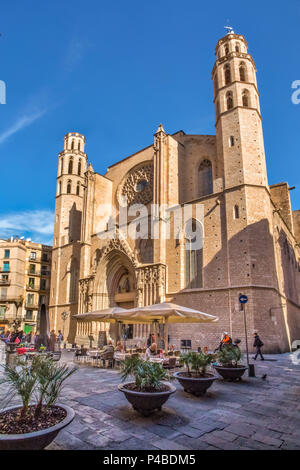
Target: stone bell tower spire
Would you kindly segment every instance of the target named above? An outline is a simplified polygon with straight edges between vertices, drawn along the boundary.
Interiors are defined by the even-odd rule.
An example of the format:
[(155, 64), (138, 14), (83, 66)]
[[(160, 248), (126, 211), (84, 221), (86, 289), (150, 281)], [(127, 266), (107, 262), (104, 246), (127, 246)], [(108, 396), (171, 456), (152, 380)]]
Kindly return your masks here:
[(212, 77), (214, 85), (214, 97), (216, 120), (217, 146), (218, 156), (224, 165), (224, 188), (232, 187), (235, 183), (247, 183), (267, 186), (267, 178), (260, 108), (256, 77), (256, 67), (252, 57), (248, 52), (248, 46), (244, 36), (234, 33), (232, 28), (228, 28), (228, 34), (218, 41), (215, 53), (217, 58), (212, 73)]

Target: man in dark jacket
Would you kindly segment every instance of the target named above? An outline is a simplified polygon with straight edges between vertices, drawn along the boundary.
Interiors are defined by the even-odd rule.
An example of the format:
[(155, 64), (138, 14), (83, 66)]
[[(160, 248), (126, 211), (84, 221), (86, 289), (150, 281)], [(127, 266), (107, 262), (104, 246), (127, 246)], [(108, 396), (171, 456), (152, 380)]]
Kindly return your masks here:
[(254, 340), (253, 347), (256, 348), (256, 354), (254, 358), (254, 360), (256, 360), (258, 355), (260, 355), (262, 361), (264, 358), (262, 354), (261, 349), (262, 348), (264, 344), (261, 340), (257, 332), (254, 332)]

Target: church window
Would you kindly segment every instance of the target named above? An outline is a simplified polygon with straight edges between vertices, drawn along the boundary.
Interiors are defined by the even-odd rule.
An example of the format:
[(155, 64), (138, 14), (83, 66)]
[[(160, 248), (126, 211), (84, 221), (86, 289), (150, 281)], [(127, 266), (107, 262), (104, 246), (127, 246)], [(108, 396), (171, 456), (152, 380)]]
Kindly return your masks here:
[(240, 51), (240, 47), (238, 43), (237, 42), (235, 46), (235, 50), (238, 54)]
[(229, 110), (233, 108), (233, 97), (232, 92), (227, 92), (226, 95), (227, 110)]
[(68, 168), (68, 173), (71, 174), (72, 174), (73, 170), (73, 160), (74, 159), (70, 158)]
[(249, 92), (248, 90), (244, 90), (242, 94), (242, 102), (244, 107), (249, 107)]
[(212, 167), (210, 160), (204, 159), (199, 166), (198, 170), (197, 193), (198, 191), (197, 197), (202, 197), (213, 193), (213, 188)]
[(78, 265), (77, 260), (73, 258), (71, 261), (69, 273), (69, 302), (75, 302), (77, 299), (77, 293), (78, 273)]
[(74, 140), (72, 140), (71, 147), (72, 151), (74, 148), (74, 144), (75, 144)]
[(229, 145), (230, 147), (234, 147), (235, 143), (234, 138), (234, 136), (230, 136), (229, 139)]
[(81, 176), (81, 160), (80, 158), (78, 165), (78, 175)]
[(60, 180), (58, 190), (58, 195), (61, 195), (62, 184)]
[(143, 189), (145, 189), (147, 185), (147, 181), (144, 179), (143, 179), (139, 181), (138, 182), (136, 185), (136, 189), (135, 187), (136, 192), (141, 192), (145, 190)]
[(235, 219), (239, 219), (240, 218), (239, 213), (239, 207), (240, 206), (236, 205), (234, 207), (234, 217)]
[(71, 182), (69, 179), (67, 186), (67, 194), (71, 194)]
[(246, 82), (246, 67), (244, 63), (241, 63), (239, 67), (239, 69), (240, 81), (245, 82)]
[(81, 148), (81, 143), (82, 142), (78, 141), (78, 149), (80, 152)]
[(225, 64), (224, 71), (225, 85), (229, 85), (231, 82), (231, 73), (230, 66), (228, 63), (226, 66)]
[(228, 55), (229, 53), (229, 46), (227, 43), (225, 46), (225, 55)]
[(202, 287), (203, 283), (203, 277), (202, 273), (203, 269), (203, 248), (194, 249), (193, 243), (198, 236), (202, 237), (203, 241), (203, 233), (201, 224), (197, 220), (188, 221), (186, 226), (185, 249), (185, 284), (186, 288), (198, 288)]
[(218, 87), (218, 76), (216, 72), (214, 79), (214, 89), (215, 95), (217, 95)]
[(63, 168), (64, 160), (65, 159), (61, 158), (61, 176), (63, 173)]
[(80, 182), (77, 183), (76, 191), (76, 195), (79, 196), (80, 194)]

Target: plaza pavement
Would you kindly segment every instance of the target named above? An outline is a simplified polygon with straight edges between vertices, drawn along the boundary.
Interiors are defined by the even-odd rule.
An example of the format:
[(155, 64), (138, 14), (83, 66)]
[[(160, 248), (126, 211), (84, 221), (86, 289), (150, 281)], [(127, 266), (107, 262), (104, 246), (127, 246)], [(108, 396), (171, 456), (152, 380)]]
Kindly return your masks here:
[[(120, 379), (118, 371), (82, 366), (66, 383), (61, 401), (72, 407), (76, 413), (75, 419), (65, 430), (61, 431), (48, 449), (97, 449), (190, 450), (247, 449), (266, 450), (282, 450), (286, 449), (300, 450), (300, 364), (293, 363), (293, 356), (289, 353), (278, 355), (266, 355), (266, 362), (256, 361), (256, 378), (250, 378), (246, 374), (244, 381), (237, 383), (225, 382), (221, 379), (215, 382), (204, 397), (195, 397), (184, 392), (176, 381), (177, 391), (168, 401), (160, 412), (148, 418), (143, 417), (133, 410), (122, 393), (117, 390)], [(73, 357), (73, 353), (64, 351), (62, 360), (71, 364)], [(262, 379), (263, 374), (267, 374), (266, 380)]]

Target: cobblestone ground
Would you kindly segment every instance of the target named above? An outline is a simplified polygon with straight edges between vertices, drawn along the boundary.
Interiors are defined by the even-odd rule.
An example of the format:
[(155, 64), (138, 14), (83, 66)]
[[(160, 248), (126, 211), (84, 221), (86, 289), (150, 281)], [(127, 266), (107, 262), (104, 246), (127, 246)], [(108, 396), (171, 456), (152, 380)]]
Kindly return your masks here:
[[(294, 364), (290, 353), (280, 355), (266, 355), (266, 362), (256, 361), (256, 379), (247, 377), (240, 383), (226, 383), (221, 379), (215, 382), (204, 397), (197, 398), (184, 392), (180, 385), (176, 383), (177, 391), (168, 401), (161, 411), (149, 418), (142, 417), (133, 410), (121, 392), (116, 389), (120, 381), (118, 371), (80, 366), (78, 372), (71, 377), (65, 386), (61, 401), (74, 408), (76, 416), (73, 422), (60, 433), (48, 449), (117, 449), (170, 450), (265, 449), (289, 449), (300, 450), (300, 444), (300, 365)], [(64, 352), (62, 361), (73, 362), (73, 353)], [(262, 379), (263, 374), (267, 374), (266, 380)]]

